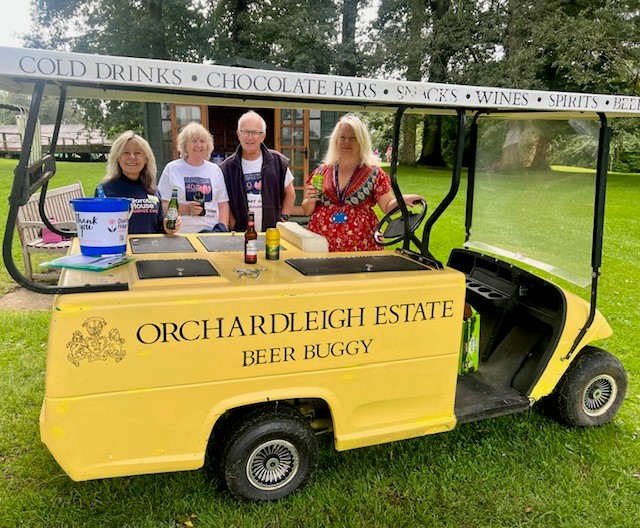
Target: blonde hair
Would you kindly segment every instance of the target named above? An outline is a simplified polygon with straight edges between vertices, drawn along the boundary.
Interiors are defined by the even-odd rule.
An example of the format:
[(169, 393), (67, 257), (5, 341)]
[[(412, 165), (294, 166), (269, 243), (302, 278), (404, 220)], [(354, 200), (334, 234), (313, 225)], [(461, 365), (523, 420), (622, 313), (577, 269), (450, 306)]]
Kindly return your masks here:
[(333, 165), (339, 161), (339, 150), (338, 143), (342, 125), (350, 125), (358, 142), (360, 151), (359, 156), (360, 163), (364, 165), (371, 166), (377, 165), (379, 161), (372, 151), (372, 142), (367, 128), (363, 121), (355, 114), (349, 113), (341, 117), (336, 124), (330, 136), (328, 149), (324, 159), (324, 163)]
[(112, 144), (109, 155), (106, 175), (103, 181), (106, 182), (119, 179), (123, 174), (119, 162), (119, 158), (122, 154), (128, 142), (133, 140), (138, 143), (146, 158), (146, 163), (140, 173), (140, 180), (147, 191), (154, 193), (156, 189), (156, 182), (157, 166), (153, 152), (148, 142), (141, 136), (137, 134), (132, 130), (128, 130), (116, 138)]
[(206, 142), (206, 152), (205, 159), (209, 159), (214, 148), (214, 143), (213, 138), (209, 131), (200, 123), (192, 122), (182, 128), (177, 137), (177, 145), (180, 157), (185, 160), (188, 158), (187, 149), (187, 143), (193, 139), (200, 138), (204, 138)]

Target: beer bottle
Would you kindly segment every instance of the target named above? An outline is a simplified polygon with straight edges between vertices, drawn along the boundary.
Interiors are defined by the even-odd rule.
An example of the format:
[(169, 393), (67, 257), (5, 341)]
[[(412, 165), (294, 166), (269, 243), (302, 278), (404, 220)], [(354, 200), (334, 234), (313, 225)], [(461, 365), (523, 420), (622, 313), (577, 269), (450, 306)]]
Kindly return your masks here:
[(177, 188), (173, 188), (171, 198), (169, 202), (167, 213), (167, 225), (166, 223), (168, 229), (175, 229), (176, 225), (176, 221), (179, 214), (178, 209), (178, 205)]
[(194, 194), (193, 199), (201, 205), (202, 209), (200, 213), (199, 212), (199, 216), (205, 216), (206, 213), (205, 208), (205, 197), (203, 193), (198, 189)]
[(248, 264), (257, 264), (257, 251), (258, 247), (257, 240), (258, 236), (255, 229), (254, 214), (253, 212), (249, 212), (247, 229), (244, 236), (245, 238), (245, 242), (244, 261)]

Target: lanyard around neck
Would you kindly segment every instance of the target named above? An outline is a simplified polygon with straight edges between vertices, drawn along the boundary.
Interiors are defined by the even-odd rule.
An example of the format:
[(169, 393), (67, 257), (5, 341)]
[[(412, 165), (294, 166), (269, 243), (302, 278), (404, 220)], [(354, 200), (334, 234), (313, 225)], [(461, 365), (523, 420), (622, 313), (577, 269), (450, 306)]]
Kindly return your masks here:
[(361, 167), (361, 164), (358, 164), (355, 168), (352, 174), (341, 192), (339, 185), (339, 167), (336, 162), (334, 169), (334, 176), (336, 191), (337, 196), (339, 205), (343, 205), (346, 199), (348, 189), (351, 183), (353, 178)]

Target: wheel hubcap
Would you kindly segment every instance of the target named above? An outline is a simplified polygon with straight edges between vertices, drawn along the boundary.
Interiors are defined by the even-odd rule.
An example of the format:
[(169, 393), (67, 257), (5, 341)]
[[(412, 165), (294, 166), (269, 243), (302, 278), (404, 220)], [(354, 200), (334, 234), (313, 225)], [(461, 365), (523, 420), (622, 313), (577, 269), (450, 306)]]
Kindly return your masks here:
[(247, 476), (252, 485), (261, 490), (276, 490), (286, 485), (294, 478), (298, 471), (300, 462), (298, 450), (293, 444), (285, 440), (272, 440), (257, 446), (251, 454), (247, 462), (246, 470)]
[(582, 402), (583, 410), (588, 416), (595, 417), (600, 416), (606, 412), (613, 404), (616, 399), (618, 390), (616, 382), (614, 378), (608, 375), (599, 375), (591, 380), (588, 384), (583, 394)]

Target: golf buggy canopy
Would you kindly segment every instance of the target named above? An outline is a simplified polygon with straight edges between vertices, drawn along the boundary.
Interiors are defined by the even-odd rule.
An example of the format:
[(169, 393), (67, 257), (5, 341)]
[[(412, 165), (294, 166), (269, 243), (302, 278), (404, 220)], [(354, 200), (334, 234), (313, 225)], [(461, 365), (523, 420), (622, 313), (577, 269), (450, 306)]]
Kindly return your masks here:
[[(458, 116), (457, 145), (452, 173), (451, 191), (429, 216), (420, 241), (414, 239), (418, 253), (439, 263), (430, 253), (429, 240), (432, 227), (458, 192), (466, 132), (471, 131), (470, 153), (474, 163), (470, 166), (466, 219), (467, 245), (483, 251), (489, 251), (545, 269), (583, 286), (589, 281), (595, 282), (599, 273), (609, 140), (608, 117), (640, 115), (640, 99), (627, 96), (585, 94), (345, 77), (163, 61), (136, 58), (89, 55), (30, 49), (3, 48), (0, 60), (0, 88), (11, 92), (31, 94), (31, 105), (11, 195), (3, 248), (6, 268), (19, 284), (41, 293), (79, 292), (76, 288), (38, 284), (27, 279), (15, 265), (11, 250), (17, 209), (42, 187), (41, 204), (45, 201), (48, 182), (56, 172), (55, 150), (66, 98), (73, 98), (249, 107), (324, 109), (336, 111), (383, 111), (396, 113), (390, 174), (394, 192), (399, 195), (396, 173), (400, 124), (403, 113)], [(532, 250), (531, 240), (517, 240), (531, 227), (523, 224), (509, 241), (499, 222), (481, 225), (494, 214), (486, 204), (508, 201), (508, 197), (481, 196), (482, 190), (492, 186), (474, 185), (484, 179), (497, 180), (506, 172), (519, 179), (521, 170), (542, 167), (547, 145), (556, 140), (567, 142), (567, 128), (572, 128), (576, 136), (593, 138), (582, 150), (593, 153), (586, 161), (595, 177), (589, 184), (595, 188), (595, 196), (580, 202), (580, 225), (566, 237), (577, 251)], [(50, 150), (38, 159), (30, 159), (41, 101), (44, 94), (59, 97), (59, 110)], [(127, 289), (127, 284), (87, 285), (81, 291)], [(588, 185), (566, 172), (561, 179), (568, 185), (582, 183), (583, 193), (589, 193)], [(411, 242), (410, 222), (404, 222), (403, 247), (408, 250)], [(74, 236), (67, 231), (61, 232), (42, 214), (45, 225), (55, 233)], [(549, 216), (547, 210), (526, 216), (516, 209), (517, 217)], [(566, 241), (557, 236), (558, 248), (566, 248)], [(404, 219), (409, 215), (401, 199), (401, 213)], [(509, 153), (509, 144), (519, 146), (519, 152)], [(548, 185), (541, 183), (536, 192), (540, 195)], [(539, 201), (548, 204), (556, 202), (541, 196)], [(585, 224), (585, 216), (590, 216), (591, 227)], [(556, 214), (564, 209), (557, 203)], [(493, 123), (482, 129), (483, 121)], [(585, 165), (584, 155), (578, 161)]]

